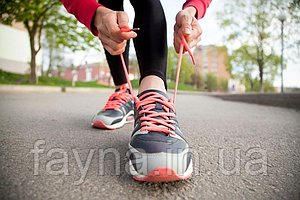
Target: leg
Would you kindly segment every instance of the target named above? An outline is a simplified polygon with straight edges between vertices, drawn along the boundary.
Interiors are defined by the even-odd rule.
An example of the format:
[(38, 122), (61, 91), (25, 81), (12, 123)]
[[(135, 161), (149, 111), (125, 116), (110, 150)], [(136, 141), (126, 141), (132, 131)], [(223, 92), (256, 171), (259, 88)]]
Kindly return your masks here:
[[(192, 165), (189, 146), (187, 142), (179, 128), (174, 105), (172, 99), (169, 99), (166, 93), (166, 75), (167, 53), (166, 30), (166, 23), (163, 10), (159, 0), (131, 0), (136, 15), (134, 27), (139, 27), (138, 37), (134, 39), (135, 46), (141, 73), (141, 79), (138, 99), (135, 99), (135, 126), (129, 146), (129, 160), (130, 172), (136, 180), (155, 182), (180, 180), (190, 178), (192, 171)], [(135, 164), (139, 162), (139, 166)]]
[(167, 36), (166, 21), (163, 9), (159, 0), (147, 0), (143, 1), (139, 0), (132, 0), (130, 1), (135, 11), (135, 16), (134, 27), (141, 28), (138, 32), (138, 37), (133, 40), (135, 47), (136, 51), (141, 74), (140, 86), (139, 93), (140, 93), (148, 89), (157, 89), (166, 92), (166, 77), (167, 55)]
[[(109, 65), (112, 76), (116, 87), (116, 91), (111, 95), (103, 109), (93, 117), (91, 126), (98, 128), (109, 129), (114, 129), (122, 127), (126, 123), (133, 122), (133, 101), (129, 93), (127, 81), (125, 75), (121, 61), (120, 56), (112, 56), (109, 52), (105, 50), (106, 58)], [(98, 2), (110, 9), (117, 11), (123, 11), (123, 0), (101, 0)], [(125, 52), (123, 54), (126, 66), (128, 66), (129, 41), (128, 40)]]
[[(119, 89), (122, 84), (127, 83), (126, 79), (122, 65), (119, 55), (114, 56), (110, 54), (106, 49), (105, 52), (105, 53), (108, 64), (117, 90), (118, 89)], [(99, 3), (112, 10), (117, 11), (124, 11), (123, 4), (123, 0), (99, 0)], [(123, 54), (126, 65), (127, 66), (128, 66), (129, 42), (128, 40), (125, 52)]]

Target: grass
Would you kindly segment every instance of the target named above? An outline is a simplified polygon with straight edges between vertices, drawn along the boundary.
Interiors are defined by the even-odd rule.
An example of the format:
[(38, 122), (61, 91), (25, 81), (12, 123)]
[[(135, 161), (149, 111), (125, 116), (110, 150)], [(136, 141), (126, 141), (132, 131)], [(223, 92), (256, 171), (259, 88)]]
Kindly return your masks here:
[[(200, 91), (196, 89), (189, 85), (183, 84), (184, 83), (179, 83), (178, 86), (178, 90), (189, 91), (195, 91), (199, 92)], [(174, 89), (175, 87), (175, 82), (171, 81), (172, 82), (168, 82), (168, 89)]]
[[(4, 84), (25, 85), (30, 85), (29, 82), (29, 75), (13, 74), (15, 73), (6, 72), (2, 70), (0, 70), (0, 84)], [(59, 86), (70, 87), (72, 86), (72, 82), (73, 81), (61, 79), (63, 78), (52, 77), (40, 76), (42, 77), (38, 77), (38, 84), (36, 85), (47, 86)], [(78, 81), (77, 81), (75, 85), (77, 87), (82, 87), (103, 88), (108, 88), (108, 86), (97, 84), (97, 81), (84, 82)], [(178, 88), (178, 90), (191, 91), (200, 91), (196, 89), (195, 89), (191, 86), (185, 84), (179, 83)], [(133, 89), (138, 89), (139, 85), (139, 80), (132, 80), (131, 82)], [(175, 82), (169, 82), (168, 85), (168, 89), (174, 89), (175, 87)]]
[[(29, 75), (23, 75), (7, 72), (0, 70), (0, 84), (5, 84), (24, 85), (32, 85), (30, 84), (29, 83)], [(65, 80), (61, 78), (53, 77), (40, 76), (39, 78), (38, 76), (38, 84), (36, 85), (45, 86), (58, 86), (71, 87), (73, 82), (69, 80)], [(103, 88), (108, 88), (108, 86), (97, 84), (97, 81), (84, 82), (78, 81), (75, 84), (76, 87), (84, 87)]]

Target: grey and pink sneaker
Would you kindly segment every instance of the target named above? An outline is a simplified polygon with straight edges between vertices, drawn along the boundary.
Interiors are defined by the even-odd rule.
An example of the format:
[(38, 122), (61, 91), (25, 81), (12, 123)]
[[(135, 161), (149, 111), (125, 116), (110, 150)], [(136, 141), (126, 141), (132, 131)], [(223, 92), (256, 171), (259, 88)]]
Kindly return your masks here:
[(134, 105), (133, 100), (127, 85), (123, 84), (120, 88), (115, 91), (109, 98), (106, 104), (102, 110), (93, 117), (91, 125), (94, 127), (98, 128), (107, 129), (114, 129), (122, 127), (124, 124), (128, 123), (132, 123), (134, 119), (133, 116), (134, 115), (133, 106)]

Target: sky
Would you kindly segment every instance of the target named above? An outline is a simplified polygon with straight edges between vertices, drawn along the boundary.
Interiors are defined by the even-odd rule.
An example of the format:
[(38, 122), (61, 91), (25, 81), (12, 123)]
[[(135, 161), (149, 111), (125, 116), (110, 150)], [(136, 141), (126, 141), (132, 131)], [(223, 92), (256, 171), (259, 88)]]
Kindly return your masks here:
[[(224, 45), (223, 38), (226, 33), (220, 29), (217, 22), (215, 12), (220, 9), (219, 4), (222, 0), (213, 0), (208, 9), (204, 18), (199, 20), (201, 26), (203, 31), (202, 38), (198, 45), (211, 45), (211, 44), (220, 46)], [(175, 17), (177, 13), (181, 10), (184, 0), (161, 0), (165, 12), (167, 23), (167, 28), (168, 46), (173, 46), (173, 27), (175, 23)], [(298, 63), (294, 63), (288, 60), (287, 67), (284, 71), (284, 87), (300, 87), (300, 59), (298, 59)], [(131, 28), (133, 23), (134, 17), (134, 11), (128, 0), (124, 0), (124, 7), (129, 17), (130, 24)], [(91, 52), (91, 56), (87, 59), (89, 63), (103, 61), (104, 56), (96, 52)], [(277, 87), (281, 86), (281, 80), (280, 76), (276, 77), (274, 82), (274, 86)], [(135, 53), (133, 45), (131, 43), (130, 54), (134, 54)], [(230, 49), (235, 48), (234, 46), (226, 46)], [(79, 60), (81, 59), (80, 56), (74, 56)], [(290, 52), (285, 52), (286, 55)], [(74, 62), (76, 63), (76, 58)]]

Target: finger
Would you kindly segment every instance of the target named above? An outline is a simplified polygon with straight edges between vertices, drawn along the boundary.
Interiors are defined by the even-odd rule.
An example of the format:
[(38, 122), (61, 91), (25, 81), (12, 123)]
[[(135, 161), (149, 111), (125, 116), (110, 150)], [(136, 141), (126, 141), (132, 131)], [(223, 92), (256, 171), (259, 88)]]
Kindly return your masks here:
[(121, 54), (125, 51), (126, 45), (122, 48), (117, 50), (112, 49), (110, 46), (104, 43), (103, 42), (103, 47), (112, 55), (120, 55)]
[(117, 51), (121, 49), (126, 46), (126, 42), (128, 41), (124, 40), (123, 42), (119, 43), (115, 42), (115, 41), (108, 37), (101, 37), (101, 42), (106, 45), (110, 47), (113, 51)]
[(191, 34), (186, 38), (189, 40), (193, 40), (199, 37), (203, 32), (201, 27), (197, 20), (194, 20), (193, 24), (192, 25), (192, 29)]
[(117, 21), (120, 28), (128, 28), (129, 30), (129, 26), (128, 24), (129, 20), (128, 16), (126, 12), (119, 11), (118, 13), (117, 11)]
[(197, 37), (197, 38), (193, 40), (188, 43), (189, 47), (191, 48), (195, 47), (198, 43), (199, 42), (201, 41), (201, 36)]
[(174, 26), (174, 32), (177, 32), (178, 31), (180, 27), (176, 24)]
[(181, 18), (181, 27), (180, 27), (182, 30), (182, 34), (184, 34), (184, 36), (189, 36), (187, 35), (191, 34), (191, 32), (192, 26), (191, 26), (193, 18), (191, 16), (187, 15), (183, 15)]
[[(128, 26), (129, 19), (127, 13), (122, 11), (118, 11), (120, 12), (117, 12), (117, 19), (119, 28), (122, 29), (120, 28), (130, 29), (129, 24)], [(120, 33), (121, 38), (125, 40), (129, 40), (129, 39), (137, 37), (137, 34), (136, 33), (132, 31), (128, 32), (122, 32), (121, 30), (121, 35)]]

